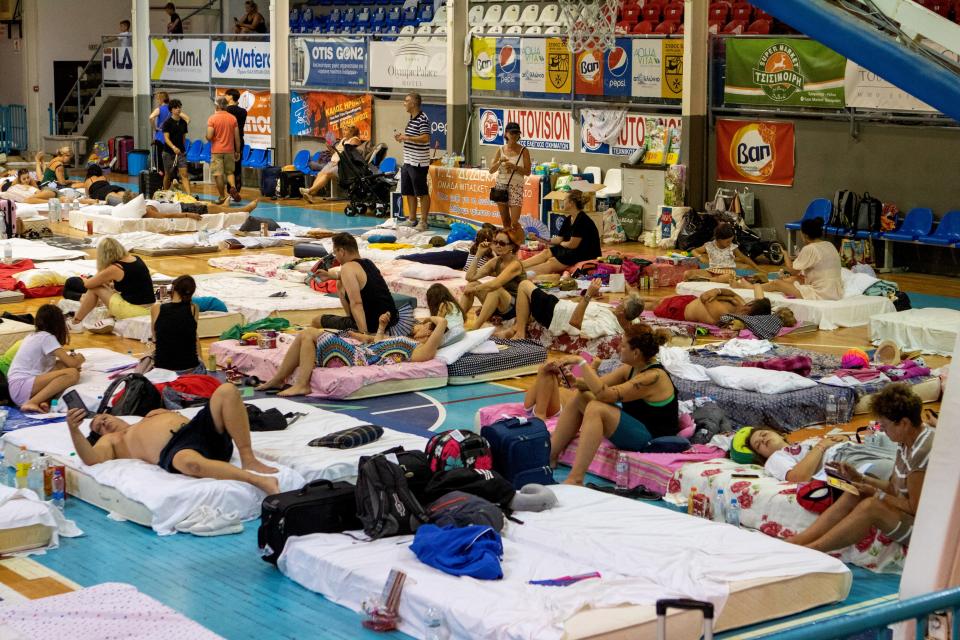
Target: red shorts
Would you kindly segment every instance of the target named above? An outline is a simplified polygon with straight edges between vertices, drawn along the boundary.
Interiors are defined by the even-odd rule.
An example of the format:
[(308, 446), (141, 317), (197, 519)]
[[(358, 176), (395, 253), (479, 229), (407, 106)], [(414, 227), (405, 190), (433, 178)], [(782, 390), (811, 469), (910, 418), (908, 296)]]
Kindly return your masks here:
[(698, 297), (691, 295), (677, 295), (664, 298), (654, 310), (654, 314), (658, 317), (668, 319), (680, 321), (685, 321), (685, 308)]

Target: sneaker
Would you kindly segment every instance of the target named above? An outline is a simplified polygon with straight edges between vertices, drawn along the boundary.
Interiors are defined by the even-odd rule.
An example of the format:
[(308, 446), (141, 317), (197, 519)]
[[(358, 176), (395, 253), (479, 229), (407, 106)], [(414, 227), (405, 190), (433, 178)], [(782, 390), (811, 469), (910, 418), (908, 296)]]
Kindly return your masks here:
[(422, 220), (416, 227), (418, 231), (424, 232), (429, 230), (429, 225), (426, 220)]
[(70, 333), (82, 333), (86, 330), (81, 322), (75, 322), (71, 320), (67, 322), (67, 327)]
[(408, 227), (415, 228), (419, 225), (416, 219), (410, 220), (412, 219), (408, 219), (406, 220), (399, 225)]
[(92, 333), (102, 335), (114, 333), (115, 321), (112, 319), (100, 319), (102, 320), (97, 320), (91, 323), (85, 323), (85, 328)]
[(234, 187), (229, 190), (229, 195), (234, 201), (239, 203), (242, 199), (240, 193), (238, 189)]

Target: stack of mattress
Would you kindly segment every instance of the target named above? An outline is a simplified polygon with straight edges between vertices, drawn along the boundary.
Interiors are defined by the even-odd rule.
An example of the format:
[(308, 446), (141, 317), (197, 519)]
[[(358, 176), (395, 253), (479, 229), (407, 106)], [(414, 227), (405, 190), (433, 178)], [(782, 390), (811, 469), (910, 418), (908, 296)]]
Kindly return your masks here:
[(192, 232), (202, 229), (213, 231), (243, 224), (249, 214), (245, 212), (220, 213), (203, 215), (199, 221), (188, 218), (119, 218), (112, 215), (113, 207), (101, 205), (90, 205), (69, 213), (69, 224), (71, 228), (86, 232), (88, 222), (93, 224), (93, 233), (112, 235), (131, 232), (175, 233)]
[(0, 353), (4, 352), (16, 343), (34, 332), (34, 326), (32, 325), (11, 320), (5, 319), (0, 324)]

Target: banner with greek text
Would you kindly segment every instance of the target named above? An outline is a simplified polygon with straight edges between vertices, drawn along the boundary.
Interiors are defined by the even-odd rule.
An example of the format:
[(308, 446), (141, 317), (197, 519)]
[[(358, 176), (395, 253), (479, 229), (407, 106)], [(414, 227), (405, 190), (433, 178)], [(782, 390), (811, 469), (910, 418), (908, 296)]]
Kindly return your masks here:
[(213, 64), (212, 75), (213, 80), (227, 80), (238, 81), (253, 80), (267, 83), (270, 79), (270, 42), (232, 41), (213, 39), (211, 44)]
[(766, 122), (719, 119), (716, 122), (716, 160), (718, 181), (788, 186), (793, 186), (795, 171), (795, 132), (793, 122)]
[(372, 103), (373, 99), (370, 94), (353, 95), (325, 92), (311, 92), (291, 92), (291, 108), (290, 121), (291, 135), (338, 139), (343, 137), (343, 129), (349, 125), (358, 126), (360, 137), (368, 141), (371, 136), (373, 113)]
[(496, 108), (480, 108), (479, 113), (479, 135), (481, 144), (498, 146), (504, 143), (503, 130), (507, 122), (517, 122), (521, 129), (521, 144), (531, 150), (548, 150), (562, 152), (574, 151), (571, 112), (563, 110), (544, 110), (513, 108), (502, 109)]
[[(495, 184), (496, 176), (483, 169), (460, 168), (431, 165), (429, 169), (431, 204), (430, 213), (444, 214), (478, 223), (488, 222), (499, 226), (502, 222), (497, 205), (489, 199), (490, 188)], [(525, 178), (522, 210), (523, 214), (539, 219), (540, 191), (540, 176), (529, 175)]]
[(299, 39), (298, 46), (304, 71), (303, 85), (307, 86), (328, 87), (356, 87), (365, 88), (367, 84), (367, 46), (365, 41), (321, 40)]
[(394, 88), (412, 91), (425, 90), (445, 91), (446, 87), (447, 62), (445, 42), (425, 42), (414, 39), (405, 38), (397, 41), (374, 41), (369, 43), (370, 71), (369, 85), (373, 87)]

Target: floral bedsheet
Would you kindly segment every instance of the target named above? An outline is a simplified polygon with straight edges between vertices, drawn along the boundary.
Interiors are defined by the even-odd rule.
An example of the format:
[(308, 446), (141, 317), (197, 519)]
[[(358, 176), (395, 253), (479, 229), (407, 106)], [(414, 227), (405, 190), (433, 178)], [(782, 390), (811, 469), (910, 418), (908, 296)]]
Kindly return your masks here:
[(213, 267), (229, 271), (237, 271), (250, 273), (264, 277), (281, 279), (287, 281), (303, 283), (307, 274), (289, 267), (301, 261), (293, 256), (268, 253), (246, 253), (242, 255), (217, 256), (208, 260), (208, 264)]

